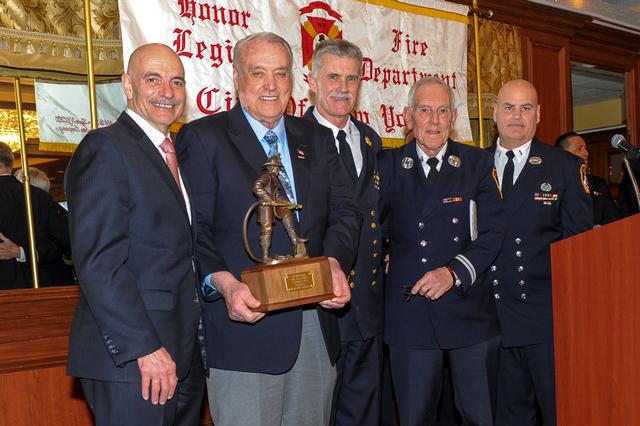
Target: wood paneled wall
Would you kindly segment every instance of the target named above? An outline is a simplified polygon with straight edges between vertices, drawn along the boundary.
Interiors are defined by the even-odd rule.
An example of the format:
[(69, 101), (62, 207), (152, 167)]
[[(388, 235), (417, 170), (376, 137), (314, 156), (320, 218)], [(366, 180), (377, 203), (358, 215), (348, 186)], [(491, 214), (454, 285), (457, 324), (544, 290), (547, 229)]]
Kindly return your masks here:
[[(517, 26), (522, 38), (524, 77), (535, 85), (539, 94), (542, 115), (537, 134), (539, 138), (548, 143), (553, 143), (556, 137), (565, 132), (573, 129), (571, 97), (570, 62), (575, 61), (595, 65), (602, 68), (624, 73), (626, 78), (626, 100), (629, 136), (633, 144), (639, 144), (640, 132), (640, 36), (592, 23), (591, 17), (522, 0), (478, 0), (479, 7), (483, 10), (491, 9), (494, 13), (492, 20)], [(472, 0), (451, 0), (452, 2), (472, 6)]]

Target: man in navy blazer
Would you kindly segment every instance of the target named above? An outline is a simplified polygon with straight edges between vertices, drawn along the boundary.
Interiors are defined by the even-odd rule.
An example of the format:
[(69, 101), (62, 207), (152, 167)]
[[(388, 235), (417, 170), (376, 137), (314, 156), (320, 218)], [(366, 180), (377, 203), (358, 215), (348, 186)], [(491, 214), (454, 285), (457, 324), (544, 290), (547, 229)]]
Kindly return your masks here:
[(110, 126), (89, 132), (81, 142), (70, 163), (65, 177), (73, 255), (81, 291), (71, 329), (68, 362), (68, 373), (81, 379), (83, 390), (98, 425), (198, 425), (204, 390), (204, 374), (201, 358), (201, 349), (197, 343), (200, 306), (193, 260), (195, 240), (190, 224), (193, 210), (186, 187), (175, 161), (175, 152), (169, 139), (169, 127), (182, 113), (185, 100), (184, 70), (179, 58), (168, 46), (157, 44), (140, 46), (132, 54), (122, 81), (127, 100), (127, 110)]
[[(210, 406), (216, 425), (314, 425), (328, 423), (336, 374), (334, 365), (340, 346), (336, 315), (331, 310), (343, 307), (350, 300), (350, 290), (343, 270), (349, 270), (353, 263), (361, 219), (351, 197), (349, 179), (339, 160), (331, 132), (316, 123), (284, 115), (292, 90), (292, 53), (287, 41), (272, 33), (257, 33), (239, 41), (234, 48), (233, 78), (240, 102), (232, 110), (195, 120), (181, 129), (177, 145), (180, 162), (192, 187), (198, 228), (197, 265), (209, 302), (203, 305), (208, 349), (207, 356), (210, 375), (207, 381)], [(239, 281), (241, 269), (256, 266), (243, 247), (243, 217), (255, 200), (252, 189), (270, 152), (278, 152), (286, 174), (283, 193), (288, 192), (289, 200), (304, 206), (296, 214), (298, 235), (308, 240), (306, 247), (310, 256), (326, 255), (330, 260), (335, 297), (324, 302), (265, 314), (253, 311), (259, 304), (246, 284)], [(291, 242), (281, 223), (273, 227), (272, 253), (291, 253)], [(259, 226), (251, 220), (248, 239), (254, 252), (258, 252)]]
[[(0, 289), (8, 289), (29, 288), (33, 286), (30, 262), (30, 256), (24, 190), (23, 184), (11, 175), (14, 159), (13, 153), (7, 144), (0, 142)], [(60, 234), (52, 219), (56, 219), (57, 205), (48, 193), (32, 185), (30, 188), (31, 192), (32, 208), (40, 284), (44, 284), (43, 275), (43, 266), (62, 260), (62, 251), (56, 243), (56, 239)]]
[(499, 137), (496, 144), (491, 148), (502, 190), (506, 217), (502, 225), (506, 233), (502, 250), (486, 277), (488, 285), (493, 287), (502, 334), (499, 375), (496, 424), (505, 426), (520, 425), (555, 425), (555, 397), (550, 246), (552, 242), (591, 229), (593, 216), (586, 175), (586, 166), (581, 159), (562, 150), (534, 139), (540, 112), (536, 89), (526, 80), (512, 80), (501, 88), (494, 110), (494, 119), (498, 127)]
[(409, 105), (403, 113), (415, 139), (403, 147), (381, 153), (378, 160), (380, 179), (380, 215), (390, 238), (390, 259), (385, 296), (385, 341), (389, 344), (392, 374), (401, 425), (435, 424), (437, 406), (440, 398), (444, 357), (449, 356), (457, 406), (465, 424), (493, 425), (498, 360), (499, 330), (491, 289), (483, 280), (483, 274), (498, 253), (503, 235), (501, 228), (504, 217), (492, 159), (485, 151), (455, 142), (448, 138), (457, 117), (451, 88), (438, 78), (428, 77), (417, 82), (409, 93)]
[(343, 165), (350, 175), (350, 187), (357, 206), (364, 219), (360, 232), (356, 261), (348, 276), (352, 295), (350, 304), (338, 312), (341, 343), (341, 353), (337, 362), (337, 379), (332, 414), (332, 425), (376, 425), (380, 423), (381, 384), (382, 372), (383, 276), (381, 265), (381, 230), (377, 221), (378, 189), (374, 180), (376, 169), (376, 154), (382, 150), (381, 138), (372, 128), (350, 115), (357, 101), (360, 79), (362, 56), (360, 49), (352, 43), (339, 39), (329, 39), (318, 44), (313, 55), (313, 69), (309, 77), (309, 85), (316, 98), (316, 106), (311, 108), (305, 113), (304, 118), (322, 124), (331, 130)]

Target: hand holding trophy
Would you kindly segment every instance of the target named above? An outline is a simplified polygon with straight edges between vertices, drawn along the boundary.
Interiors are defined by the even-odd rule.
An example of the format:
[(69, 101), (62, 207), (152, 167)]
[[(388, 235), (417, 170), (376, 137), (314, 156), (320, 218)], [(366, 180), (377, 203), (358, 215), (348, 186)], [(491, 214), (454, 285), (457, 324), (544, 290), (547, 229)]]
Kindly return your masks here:
[[(261, 265), (253, 268), (248, 268), (241, 271), (241, 280), (248, 285), (252, 293), (262, 304), (257, 310), (264, 312), (328, 300), (334, 296), (329, 262), (326, 257), (308, 258), (305, 245), (306, 240), (297, 234), (294, 210), (300, 210), (302, 206), (291, 201), (283, 189), (280, 176), (282, 166), (279, 154), (277, 153), (267, 159), (263, 167), (265, 171), (254, 182), (253, 191), (258, 200), (248, 210), (245, 216), (243, 226), (243, 242), (248, 255)], [(294, 255), (270, 255), (273, 229), (276, 219), (280, 220), (288, 235), (293, 247)], [(249, 221), (257, 207), (258, 211), (258, 223), (260, 227), (260, 240), (261, 258), (254, 255), (248, 240), (248, 229)]]

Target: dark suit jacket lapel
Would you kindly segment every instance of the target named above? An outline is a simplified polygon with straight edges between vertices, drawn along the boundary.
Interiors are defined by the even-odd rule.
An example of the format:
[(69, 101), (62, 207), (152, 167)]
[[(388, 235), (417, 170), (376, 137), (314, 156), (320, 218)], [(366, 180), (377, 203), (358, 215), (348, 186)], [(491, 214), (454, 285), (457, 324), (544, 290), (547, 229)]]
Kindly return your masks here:
[(249, 123), (243, 113), (239, 103), (229, 112), (229, 132), (230, 138), (235, 146), (240, 157), (244, 159), (248, 165), (255, 173), (256, 179), (262, 172), (262, 167), (267, 158), (266, 154)]
[[(396, 165), (404, 170), (402, 182), (403, 187), (406, 187), (406, 194), (418, 194), (416, 202), (412, 203), (417, 212), (422, 212), (428, 205), (426, 201), (429, 191), (429, 189), (420, 160), (417, 154), (415, 138), (413, 141), (403, 146), (399, 158), (400, 164)], [(407, 168), (403, 163), (407, 164), (407, 162), (411, 163), (411, 167)]]
[[(544, 169), (544, 158), (543, 158), (539, 148), (540, 143), (534, 139), (531, 144), (529, 155), (523, 168), (514, 185), (510, 195), (507, 199), (505, 205), (508, 210), (515, 210), (525, 199), (532, 198), (535, 191), (535, 186), (539, 183), (541, 173)], [(542, 161), (538, 164), (532, 164), (529, 160), (533, 157), (539, 157)]]
[(124, 126), (130, 130), (132, 138), (140, 149), (145, 153), (145, 156), (161, 176), (164, 182), (169, 188), (171, 192), (182, 207), (188, 224), (188, 217), (184, 197), (181, 191), (177, 186), (173, 177), (165, 161), (162, 157), (158, 150), (150, 139), (131, 117), (124, 111), (118, 119)]
[(426, 202), (423, 207), (426, 218), (437, 212), (442, 205), (442, 199), (447, 197), (450, 192), (452, 187), (455, 183), (456, 174), (460, 169), (450, 165), (448, 159), (450, 155), (454, 155), (458, 156), (458, 152), (455, 146), (451, 140), (448, 141), (447, 149), (442, 158), (442, 165), (434, 183), (427, 182), (428, 189)]
[[(300, 129), (285, 115), (285, 130), (287, 137), (288, 148), (293, 170), (296, 196), (298, 204), (305, 205), (306, 197), (311, 184), (308, 180), (308, 173), (306, 169), (306, 147), (302, 142), (304, 139)], [(302, 209), (299, 214), (301, 219), (305, 209)]]
[(363, 126), (354, 121), (354, 122), (360, 133), (360, 146), (363, 162), (361, 171), (357, 181), (357, 189), (360, 190), (363, 185), (367, 185), (369, 177), (372, 176), (375, 163), (375, 158), (376, 154), (373, 146), (367, 144), (365, 138), (367, 137)]

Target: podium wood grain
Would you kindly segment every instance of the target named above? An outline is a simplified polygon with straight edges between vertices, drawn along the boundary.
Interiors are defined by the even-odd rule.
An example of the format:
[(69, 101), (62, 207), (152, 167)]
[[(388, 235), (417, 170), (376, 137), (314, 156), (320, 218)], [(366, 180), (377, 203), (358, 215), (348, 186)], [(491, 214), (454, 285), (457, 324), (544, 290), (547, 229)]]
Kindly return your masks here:
[(640, 215), (636, 215), (560, 242), (552, 244), (553, 303), (557, 401), (557, 424), (565, 426), (640, 425), (640, 405), (637, 400), (640, 393), (640, 249)]

